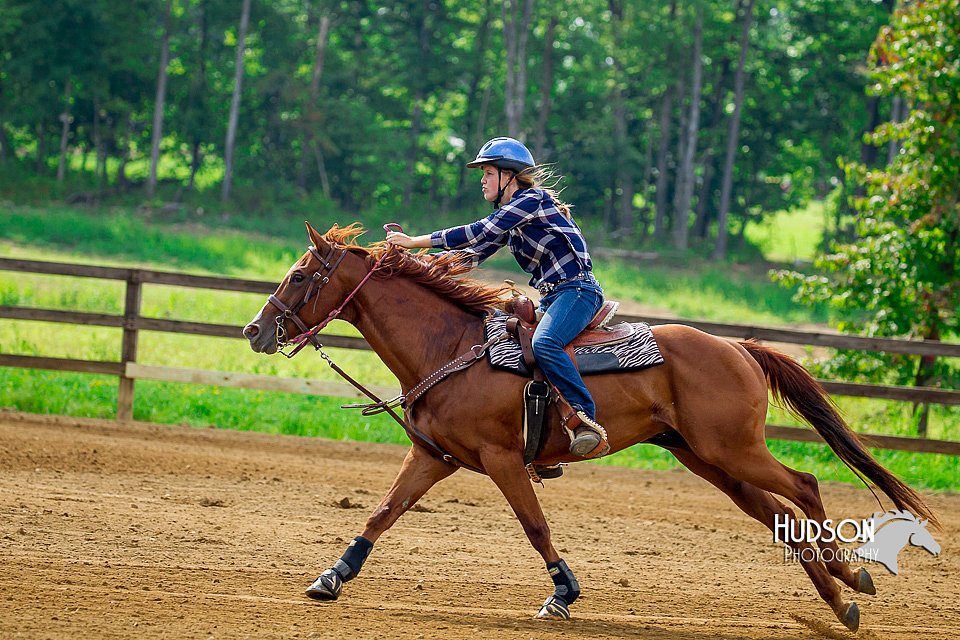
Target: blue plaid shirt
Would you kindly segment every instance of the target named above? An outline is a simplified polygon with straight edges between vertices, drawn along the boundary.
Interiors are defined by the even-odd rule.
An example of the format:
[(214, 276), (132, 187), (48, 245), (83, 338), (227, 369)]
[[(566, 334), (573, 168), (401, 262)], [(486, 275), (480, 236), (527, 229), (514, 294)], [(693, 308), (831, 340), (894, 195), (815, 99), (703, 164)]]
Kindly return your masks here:
[(506, 244), (522, 269), (531, 274), (530, 285), (536, 287), (544, 284), (562, 281), (592, 270), (592, 263), (581, 231), (574, 221), (565, 217), (556, 207), (551, 197), (541, 189), (522, 189), (515, 192), (510, 202), (500, 207), (489, 216), (470, 224), (433, 232), (431, 236), (432, 247), (450, 250), (458, 250), (476, 266), (492, 255)]

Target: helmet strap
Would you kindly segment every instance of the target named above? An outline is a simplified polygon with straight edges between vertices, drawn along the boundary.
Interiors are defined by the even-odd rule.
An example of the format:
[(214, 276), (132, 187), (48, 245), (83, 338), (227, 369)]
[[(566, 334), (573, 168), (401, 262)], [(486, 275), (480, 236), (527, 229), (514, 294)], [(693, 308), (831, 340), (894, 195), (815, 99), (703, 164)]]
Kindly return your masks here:
[(517, 176), (517, 172), (511, 172), (512, 174), (510, 178), (506, 184), (501, 186), (502, 176), (502, 169), (497, 165), (498, 175), (498, 190), (497, 197), (493, 204), (494, 209), (499, 208), (505, 191)]

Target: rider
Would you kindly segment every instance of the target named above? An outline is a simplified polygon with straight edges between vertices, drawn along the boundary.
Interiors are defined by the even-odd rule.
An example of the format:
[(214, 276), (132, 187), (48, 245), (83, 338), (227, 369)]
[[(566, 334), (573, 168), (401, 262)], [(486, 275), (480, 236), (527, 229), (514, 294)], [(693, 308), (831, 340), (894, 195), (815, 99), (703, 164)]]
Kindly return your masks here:
[(495, 212), (471, 224), (435, 231), (430, 234), (412, 237), (400, 232), (388, 232), (387, 241), (405, 248), (438, 248), (461, 251), (476, 266), (506, 244), (522, 269), (531, 274), (530, 284), (541, 292), (540, 309), (544, 314), (534, 333), (532, 344), (538, 365), (574, 411), (577, 419), (567, 423), (572, 428), (570, 452), (580, 457), (600, 457), (609, 451), (605, 430), (595, 421), (596, 405), (565, 348), (587, 325), (604, 303), (603, 291), (592, 273), (592, 264), (582, 232), (572, 218), (569, 205), (562, 202), (553, 190), (543, 185), (551, 176), (542, 168), (538, 169), (530, 151), (519, 140), (498, 136), (484, 144), (468, 167), (482, 169), (481, 186), (484, 198), (493, 204)]

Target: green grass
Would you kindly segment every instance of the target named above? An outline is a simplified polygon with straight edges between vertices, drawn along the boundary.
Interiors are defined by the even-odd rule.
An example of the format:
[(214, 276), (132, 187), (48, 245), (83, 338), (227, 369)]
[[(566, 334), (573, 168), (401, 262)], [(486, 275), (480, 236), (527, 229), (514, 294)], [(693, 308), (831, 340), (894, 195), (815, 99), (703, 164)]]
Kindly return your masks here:
[(806, 207), (795, 210), (778, 212), (769, 217), (761, 224), (749, 222), (745, 231), (746, 238), (761, 250), (766, 259), (776, 262), (791, 263), (812, 261), (816, 254), (822, 238), (823, 232), (829, 222), (827, 207), (825, 201), (811, 201)]
[(695, 262), (683, 266), (645, 265), (633, 265), (618, 261), (609, 261), (598, 265), (595, 269), (608, 297), (612, 299), (631, 300), (658, 307), (677, 317), (722, 322), (779, 325), (827, 322), (827, 312), (825, 308), (810, 309), (793, 302), (791, 292), (770, 282), (767, 276), (767, 266), (718, 264)]
[[(0, 255), (32, 259), (136, 267), (268, 280), (278, 279), (307, 243), (301, 222), (293, 217), (217, 219), (216, 229), (181, 214), (172, 219), (122, 208), (85, 209), (63, 206), (0, 206)], [(679, 317), (772, 325), (823, 322), (827, 312), (797, 306), (787, 291), (768, 281), (764, 267), (725, 264), (720, 266), (694, 261), (634, 265), (604, 259), (596, 268), (610, 297), (641, 303)], [(363, 418), (359, 413), (339, 410), (339, 399), (148, 381), (137, 381), (134, 417), (150, 421), (379, 442), (407, 442), (404, 433), (386, 416)], [(244, 341), (141, 331), (138, 358), (140, 363), (337, 381), (336, 375), (308, 352), (293, 360), (252, 354)], [(0, 367), (0, 406), (30, 412), (110, 418), (115, 415), (117, 379), (110, 377)], [(123, 283), (79, 278), (0, 272), (0, 304), (117, 314), (123, 312)], [(121, 331), (116, 329), (21, 321), (0, 320), (0, 353), (119, 361)], [(152, 317), (241, 325), (250, 319), (265, 301), (262, 295), (145, 285), (141, 312)], [(878, 459), (914, 485), (931, 489), (955, 489), (960, 486), (954, 457), (879, 451)], [(857, 430), (910, 436), (909, 405), (841, 397), (839, 404)], [(785, 464), (815, 473), (821, 480), (855, 481), (828, 449), (816, 444), (774, 442), (770, 446)], [(331, 356), (352, 375), (371, 384), (396, 384), (391, 374), (371, 352), (332, 349)], [(646, 468), (670, 468), (678, 465), (668, 453), (647, 445), (625, 451), (601, 462)], [(936, 407), (931, 418), (930, 437), (959, 439), (960, 409)], [(354, 336), (357, 331), (344, 323), (336, 323), (327, 331)], [(507, 255), (491, 261), (493, 268), (515, 269)], [(773, 414), (772, 423), (797, 424), (791, 417)], [(320, 216), (315, 221), (323, 230), (333, 222)], [(379, 237), (378, 222), (371, 222), (371, 240)]]

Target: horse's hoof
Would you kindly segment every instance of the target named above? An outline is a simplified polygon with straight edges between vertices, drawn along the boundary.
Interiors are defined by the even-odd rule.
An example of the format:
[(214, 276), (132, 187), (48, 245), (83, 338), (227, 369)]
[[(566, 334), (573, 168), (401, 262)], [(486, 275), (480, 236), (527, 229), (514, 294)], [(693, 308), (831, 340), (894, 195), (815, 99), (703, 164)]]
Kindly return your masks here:
[(312, 599), (332, 601), (338, 598), (342, 589), (343, 581), (339, 574), (332, 569), (328, 569), (319, 576), (316, 580), (306, 591), (306, 595)]
[(542, 606), (536, 617), (537, 619), (554, 620), (568, 620), (570, 617), (569, 606), (563, 599), (555, 595), (551, 595), (546, 600)]
[(872, 578), (866, 569), (862, 567), (858, 569), (857, 576), (858, 583), (857, 588), (858, 592), (870, 595), (876, 595), (877, 592), (873, 582)]
[(854, 602), (847, 604), (842, 613), (838, 613), (839, 620), (851, 631), (857, 631), (860, 623), (860, 615), (858, 605)]

